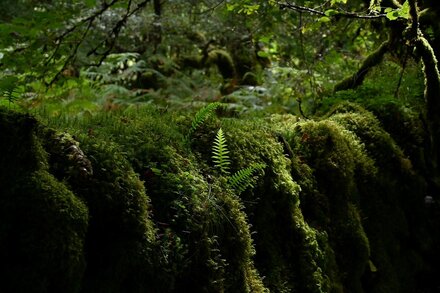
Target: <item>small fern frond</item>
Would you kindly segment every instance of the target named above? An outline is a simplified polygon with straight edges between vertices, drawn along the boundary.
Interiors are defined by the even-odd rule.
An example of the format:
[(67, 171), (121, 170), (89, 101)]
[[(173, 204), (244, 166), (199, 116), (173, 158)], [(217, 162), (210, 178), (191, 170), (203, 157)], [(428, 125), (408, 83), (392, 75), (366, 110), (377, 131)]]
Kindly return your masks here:
[(12, 102), (18, 99), (19, 94), (17, 90), (17, 86), (19, 79), (15, 76), (6, 76), (0, 80), (0, 96), (4, 97), (5, 98), (10, 102)]
[(219, 168), (221, 173), (225, 175), (229, 175), (229, 165), (231, 164), (230, 159), (228, 155), (229, 152), (227, 148), (226, 139), (223, 132), (221, 128), (220, 128), (217, 133), (216, 137), (213, 144), (212, 153), (212, 158), (215, 165), (215, 167)]
[(255, 181), (254, 177), (253, 179), (253, 174), (257, 171), (264, 169), (267, 166), (263, 163), (258, 163), (260, 164), (255, 164), (248, 167), (244, 169), (238, 171), (231, 176), (230, 177), (228, 181), (230, 187), (236, 191), (238, 195), (239, 194), (246, 190), (246, 189), (250, 187), (254, 187), (253, 185)]
[(190, 137), (199, 126), (215, 113), (215, 110), (221, 106), (222, 106), (222, 104), (218, 102), (214, 102), (207, 105), (199, 110), (196, 114), (192, 122), (191, 127), (187, 135), (188, 139)]

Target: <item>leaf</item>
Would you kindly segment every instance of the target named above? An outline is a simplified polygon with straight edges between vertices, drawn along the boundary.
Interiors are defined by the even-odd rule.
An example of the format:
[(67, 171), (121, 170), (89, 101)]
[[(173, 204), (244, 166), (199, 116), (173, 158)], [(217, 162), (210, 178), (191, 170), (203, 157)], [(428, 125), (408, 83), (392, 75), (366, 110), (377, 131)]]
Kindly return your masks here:
[(96, 6), (96, 0), (85, 0), (85, 4), (88, 8), (92, 8)]
[(270, 56), (271, 55), (267, 52), (263, 51), (258, 51), (257, 54), (259, 57), (266, 58)]
[(331, 5), (334, 5), (338, 3), (346, 4), (347, 2), (347, 0), (331, 0)]
[(215, 167), (219, 168), (221, 173), (225, 175), (229, 175), (229, 165), (231, 164), (229, 156), (227, 155), (229, 152), (227, 149), (226, 139), (223, 132), (221, 128), (220, 128), (217, 133), (216, 137), (214, 141), (212, 152), (212, 158), (215, 165)]
[(394, 10), (392, 11), (391, 11), (387, 13), (386, 12), (386, 17), (390, 20), (392, 21), (397, 19), (398, 17), (398, 12)]
[(324, 23), (332, 21), (331, 20), (329, 17), (325, 16), (324, 16), (320, 18), (319, 21), (319, 22)]
[(227, 3), (226, 5), (227, 11), (234, 11), (238, 6), (238, 4), (229, 4)]
[(399, 14), (399, 16), (403, 18), (408, 19), (410, 18), (409, 11), (410, 11), (409, 2), (407, 1), (405, 1), (400, 9)]
[(246, 190), (247, 188), (252, 187), (253, 187), (254, 179), (252, 176), (256, 171), (264, 169), (266, 165), (262, 163), (258, 164), (255, 164), (251, 166), (244, 169), (238, 171), (231, 176), (228, 181), (230, 187), (232, 188), (239, 194)]
[(392, 21), (397, 19), (399, 18), (408, 19), (410, 18), (409, 11), (409, 5), (408, 1), (405, 1), (402, 5), (402, 7), (397, 9), (390, 8), (390, 7), (385, 9), (384, 12), (386, 13), (386, 17), (390, 20)]
[(335, 15), (339, 14), (338, 13), (337, 10), (333, 9), (329, 9), (325, 11), (325, 15), (329, 17)]
[(19, 78), (11, 75), (12, 76), (7, 76), (1, 79), (0, 82), (0, 95), (6, 98), (10, 102), (11, 102), (18, 99), (22, 93), (19, 89)]
[(216, 109), (223, 106), (221, 103), (217, 102), (213, 103), (211, 103), (207, 105), (198, 111), (195, 116), (192, 122), (192, 124), (190, 129), (188, 132), (187, 137), (188, 139), (200, 125), (214, 114)]

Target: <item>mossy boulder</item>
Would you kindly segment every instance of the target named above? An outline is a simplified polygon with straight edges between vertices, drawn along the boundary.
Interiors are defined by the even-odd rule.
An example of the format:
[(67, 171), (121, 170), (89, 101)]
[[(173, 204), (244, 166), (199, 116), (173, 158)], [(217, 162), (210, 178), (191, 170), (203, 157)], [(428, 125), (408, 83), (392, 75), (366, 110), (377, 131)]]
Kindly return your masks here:
[(0, 112), (0, 151), (2, 155), (0, 161), (2, 167), (0, 178), (0, 233), (1, 281), (2, 292), (79, 292), (85, 267), (85, 236), (88, 225), (88, 209), (82, 200), (72, 193), (64, 183), (59, 181), (48, 172), (47, 156), (36, 135), (37, 121), (28, 115), (12, 112), (2, 108)]
[(262, 120), (253, 120), (224, 119), (205, 124), (195, 135), (196, 139), (192, 146), (202, 159), (213, 165), (211, 161), (211, 147), (215, 136), (219, 127), (224, 130), (231, 159), (231, 173), (256, 164), (264, 163), (266, 167), (262, 173), (256, 174), (255, 188), (245, 190), (240, 197), (245, 206), (254, 235), (254, 239), (256, 251), (255, 260), (258, 271), (266, 277), (262, 281), (272, 292), (289, 292), (296, 290), (303, 292), (328, 292), (332, 286), (327, 265), (327, 259), (331, 262), (331, 249), (328, 249), (326, 235), (310, 227), (304, 220), (299, 204), (300, 186), (292, 178), (290, 174), (291, 162), (285, 155), (283, 145), (271, 129), (270, 125)]
[[(76, 124), (65, 123), (63, 127), (78, 136), (82, 148), (91, 160), (94, 175), (89, 180), (100, 180), (84, 184), (84, 179), (78, 178), (78, 182), (71, 185), (81, 187), (77, 192), (83, 195), (90, 206), (91, 214), (95, 213), (99, 219), (105, 219), (90, 237), (95, 238), (94, 234), (114, 234), (114, 226), (123, 224), (121, 234), (124, 244), (106, 243), (96, 244), (95, 255), (103, 254), (102, 247), (117, 247), (137, 241), (146, 227), (139, 224), (139, 219), (149, 219), (154, 225), (155, 238), (153, 247), (147, 243), (142, 247), (151, 248), (148, 255), (153, 266), (144, 273), (142, 282), (149, 282), (148, 290), (155, 292), (178, 292), (184, 288), (196, 292), (262, 292), (266, 291), (253, 263), (254, 250), (246, 214), (240, 201), (227, 186), (223, 178), (212, 177), (207, 174), (205, 163), (199, 161), (189, 149), (173, 115), (164, 114), (148, 107), (139, 109), (129, 109), (109, 115), (101, 114)], [(148, 213), (138, 213), (133, 207), (140, 207), (136, 200), (139, 196), (127, 198), (126, 190), (132, 190), (135, 185), (139, 191), (144, 187), (148, 194)], [(113, 258), (101, 256), (100, 260), (106, 260), (106, 267), (111, 267), (119, 263)], [(133, 221), (127, 221), (127, 216), (119, 216), (119, 211), (133, 211)], [(128, 270), (121, 271), (116, 270), (112, 273), (120, 278)], [(141, 228), (133, 236), (127, 235), (130, 231), (134, 231), (137, 227)], [(120, 257), (127, 263), (133, 257)], [(120, 204), (116, 195), (121, 187)], [(81, 134), (85, 129), (92, 129), (87, 135)], [(141, 185), (136, 177), (136, 173), (144, 181)], [(105, 288), (111, 285), (103, 284), (94, 289)], [(108, 275), (101, 278), (102, 282), (108, 279), (113, 276)], [(90, 270), (94, 272), (104, 266), (100, 265)], [(128, 179), (131, 184), (119, 186)], [(90, 281), (99, 284), (94, 276)], [(127, 203), (135, 203), (131, 208)], [(117, 210), (111, 207), (116, 204)]]
[[(359, 194), (357, 188), (357, 181), (368, 174), (372, 174), (376, 171), (370, 158), (366, 155), (361, 143), (353, 134), (332, 121), (323, 120), (318, 122), (310, 121), (299, 122), (293, 125), (286, 137), (291, 137), (290, 142), (293, 152), (298, 154), (299, 164), (302, 161), (307, 163), (313, 171), (311, 175), (314, 177), (313, 188), (309, 187), (304, 190), (312, 193), (302, 195), (302, 201), (309, 209), (310, 222), (315, 224), (317, 228), (321, 229), (328, 234), (330, 246), (334, 250), (341, 280), (346, 290), (353, 292), (362, 292), (361, 278), (367, 265), (370, 254), (369, 242), (364, 230), (359, 209)], [(301, 170), (295, 172), (301, 174)]]
[[(290, 115), (274, 115), (266, 119), (209, 118), (190, 132), (191, 118), (181, 113), (173, 113), (151, 107), (135, 107), (73, 119), (65, 117), (47, 119), (48, 127), (31, 116), (4, 109), (0, 109), (0, 152), (8, 155), (0, 157), (0, 199), (1, 205), (0, 244), (3, 249), (4, 268), (12, 268), (3, 276), (8, 291), (64, 292), (67, 283), (71, 292), (317, 292), (429, 292), (435, 285), (424, 276), (433, 276), (436, 239), (428, 231), (436, 222), (422, 202), (427, 185), (404, 151), (385, 130), (373, 114), (355, 104), (344, 104), (317, 121), (306, 120)], [(217, 168), (212, 156), (212, 147), (219, 128), (223, 129), (230, 158), (229, 175)], [(255, 165), (264, 166), (254, 170), (245, 188), (238, 189), (231, 185), (231, 174)]]
[(364, 285), (370, 292), (389, 292), (390, 290), (398, 292), (414, 292), (426, 285), (418, 279), (431, 270), (431, 261), (426, 258), (427, 247), (432, 247), (432, 236), (428, 231), (426, 208), (424, 201), (427, 185), (425, 181), (414, 169), (410, 160), (392, 138), (382, 127), (378, 119), (370, 112), (360, 109), (356, 111), (348, 110), (344, 107), (339, 107), (329, 119), (336, 122), (352, 132), (363, 141), (366, 151), (377, 167), (377, 174), (358, 183), (358, 188), (361, 194), (360, 199), (360, 206), (365, 216), (364, 226), (370, 241), (371, 253), (371, 260), (374, 264), (375, 270), (366, 274)]

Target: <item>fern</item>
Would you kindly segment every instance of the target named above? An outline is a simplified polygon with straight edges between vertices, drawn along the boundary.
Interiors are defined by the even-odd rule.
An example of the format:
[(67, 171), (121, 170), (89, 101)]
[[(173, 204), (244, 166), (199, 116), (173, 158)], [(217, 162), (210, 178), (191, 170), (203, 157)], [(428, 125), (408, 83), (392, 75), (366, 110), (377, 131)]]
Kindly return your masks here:
[(216, 137), (214, 141), (212, 152), (212, 158), (214, 163), (216, 167), (220, 169), (220, 172), (224, 174), (224, 175), (228, 175), (230, 173), (229, 171), (230, 159), (228, 155), (229, 152), (227, 148), (226, 139), (223, 132), (221, 128), (220, 128), (217, 133)]
[(17, 77), (13, 76), (6, 76), (0, 80), (0, 96), (5, 97), (9, 102), (13, 102), (13, 101), (18, 99), (18, 97), (17, 84), (19, 80)]
[(252, 176), (255, 172), (263, 169), (267, 166), (263, 163), (258, 163), (238, 171), (231, 176), (229, 178), (228, 182), (230, 187), (236, 191), (238, 195), (239, 194), (246, 190), (247, 188), (252, 187), (253, 187), (254, 179)]
[(241, 193), (250, 187), (254, 187), (254, 183), (256, 179), (253, 177), (254, 173), (265, 168), (267, 166), (263, 163), (254, 164), (248, 167), (238, 171), (229, 177), (229, 166), (231, 163), (225, 137), (222, 129), (220, 128), (217, 133), (216, 137), (213, 144), (212, 153), (212, 158), (215, 165), (220, 171), (224, 175), (228, 176), (228, 184), (230, 188), (234, 189), (237, 194)]
[(218, 102), (214, 102), (207, 105), (198, 111), (193, 119), (191, 127), (187, 135), (188, 139), (200, 125), (215, 113), (215, 110), (221, 106), (222, 106), (222, 104)]

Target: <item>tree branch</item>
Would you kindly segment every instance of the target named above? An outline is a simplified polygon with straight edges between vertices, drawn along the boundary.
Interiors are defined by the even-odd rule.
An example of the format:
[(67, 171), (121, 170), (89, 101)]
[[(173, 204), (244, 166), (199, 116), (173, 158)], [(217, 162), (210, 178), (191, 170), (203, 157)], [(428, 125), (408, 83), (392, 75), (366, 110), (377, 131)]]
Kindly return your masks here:
[(381, 62), (384, 55), (389, 49), (390, 39), (382, 43), (380, 47), (366, 58), (363, 62), (359, 70), (354, 74), (335, 85), (334, 92), (355, 88), (361, 85), (367, 74), (373, 67), (377, 65)]
[[(69, 55), (65, 60), (62, 66), (46, 85), (49, 87), (56, 81), (72, 60), (76, 58), (79, 48), (86, 38), (89, 33), (92, 26), (97, 18), (120, 0), (113, 0), (109, 3), (104, 2), (103, 7), (91, 15), (76, 23), (61, 34), (56, 40), (56, 47), (50, 57), (45, 62), (44, 66), (47, 67), (52, 60), (53, 60), (67, 36), (79, 29), (84, 24), (88, 24), (85, 30)], [(132, 0), (129, 0), (127, 6), (126, 12), (110, 31), (106, 37), (94, 48), (87, 53), (87, 56), (96, 55), (101, 56), (98, 62), (91, 66), (100, 66), (110, 53), (114, 47), (117, 38), (122, 28), (127, 22), (128, 18), (146, 6), (151, 0), (145, 0), (140, 3), (132, 10), (131, 8), (132, 4)], [(108, 48), (102, 53), (98, 53), (98, 51), (103, 46)], [(43, 75), (46, 75), (47, 71), (46, 69)]]
[(281, 9), (289, 9), (301, 12), (305, 12), (316, 15), (336, 18), (339, 17), (349, 18), (362, 19), (375, 19), (386, 18), (386, 14), (382, 14), (366, 15), (356, 13), (341, 11), (337, 11), (333, 14), (328, 16), (325, 12), (311, 8), (294, 4), (287, 1), (282, 1), (284, 2), (277, 2)]

